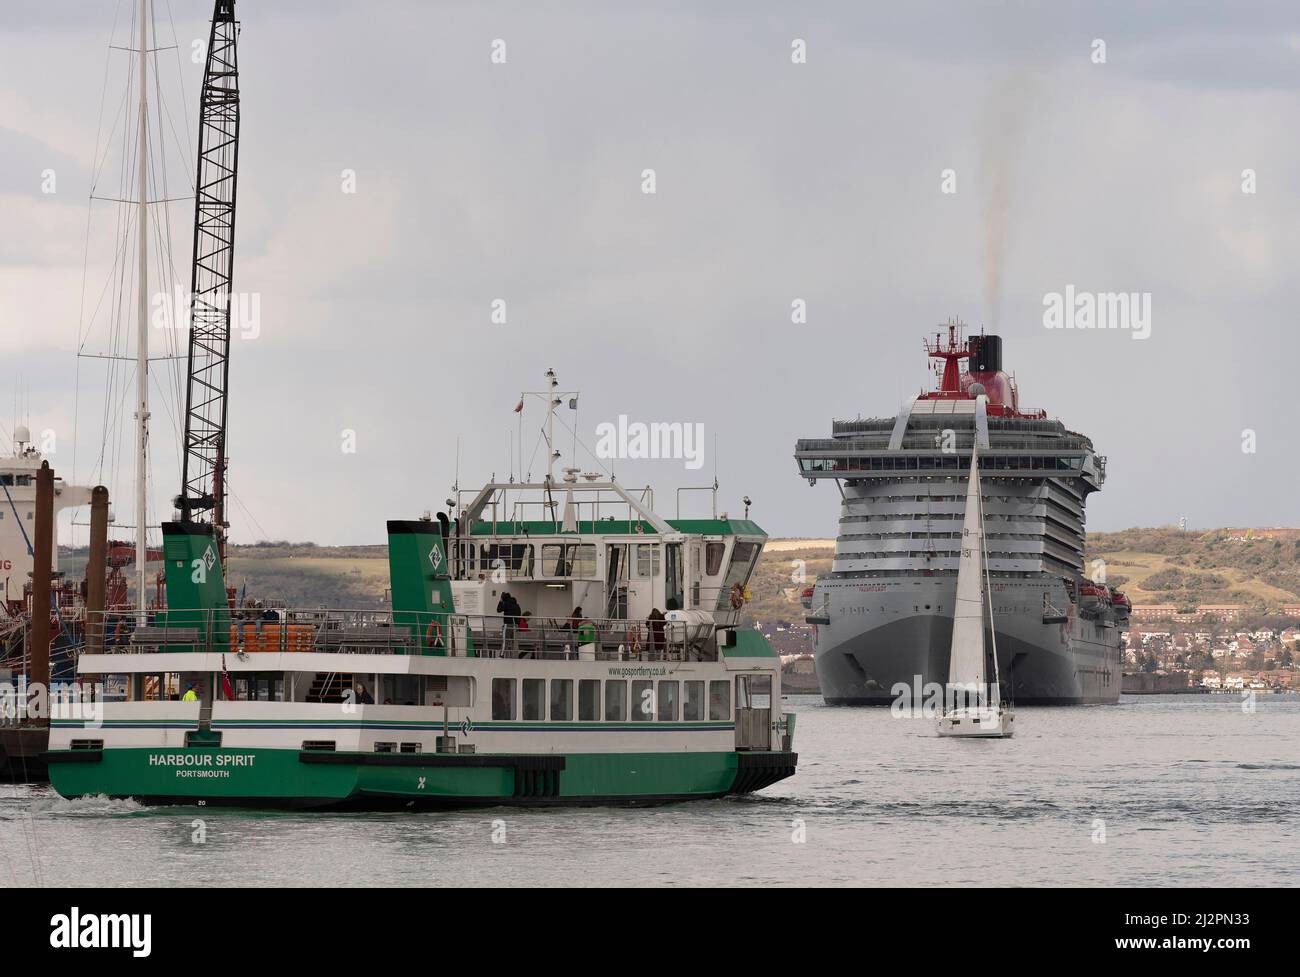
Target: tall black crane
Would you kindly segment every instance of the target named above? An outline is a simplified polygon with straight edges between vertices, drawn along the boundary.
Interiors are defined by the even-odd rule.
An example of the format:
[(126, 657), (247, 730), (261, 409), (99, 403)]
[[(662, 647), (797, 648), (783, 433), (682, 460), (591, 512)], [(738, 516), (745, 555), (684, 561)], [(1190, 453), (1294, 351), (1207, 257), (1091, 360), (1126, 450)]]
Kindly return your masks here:
[(237, 174), (240, 113), (237, 58), (238, 23), (235, 18), (235, 0), (215, 0), (200, 102), (186, 404), (181, 495), (175, 500), (183, 522), (199, 521), (209, 511), (224, 564), (226, 435)]

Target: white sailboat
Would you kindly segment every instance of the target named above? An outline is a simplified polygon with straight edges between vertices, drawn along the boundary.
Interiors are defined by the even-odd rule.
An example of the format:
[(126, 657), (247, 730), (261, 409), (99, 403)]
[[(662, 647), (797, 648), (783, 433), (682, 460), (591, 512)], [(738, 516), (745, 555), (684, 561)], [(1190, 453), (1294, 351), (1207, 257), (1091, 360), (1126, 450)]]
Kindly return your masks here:
[[(938, 721), (938, 735), (943, 736), (979, 738), (1004, 738), (1013, 735), (1014, 711), (1000, 701), (1000, 687), (987, 566), (977, 444), (973, 444), (964, 516), (945, 708)], [(986, 654), (984, 635), (987, 622), (992, 646), (991, 655)], [(987, 661), (992, 658), (992, 682), (988, 681)]]

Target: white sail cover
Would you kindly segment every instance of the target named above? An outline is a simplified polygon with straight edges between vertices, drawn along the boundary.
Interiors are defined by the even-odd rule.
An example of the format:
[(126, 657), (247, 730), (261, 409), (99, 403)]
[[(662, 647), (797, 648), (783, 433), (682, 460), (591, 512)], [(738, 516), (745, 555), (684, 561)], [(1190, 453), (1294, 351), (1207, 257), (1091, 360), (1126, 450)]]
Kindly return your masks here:
[[(949, 696), (957, 689), (957, 703), (967, 702), (971, 705), (986, 702), (987, 686), (984, 646), (985, 613), (983, 556), (984, 552), (980, 480), (977, 461), (978, 447), (973, 445), (965, 508), (949, 664)], [(970, 689), (973, 694), (961, 695), (962, 689)]]

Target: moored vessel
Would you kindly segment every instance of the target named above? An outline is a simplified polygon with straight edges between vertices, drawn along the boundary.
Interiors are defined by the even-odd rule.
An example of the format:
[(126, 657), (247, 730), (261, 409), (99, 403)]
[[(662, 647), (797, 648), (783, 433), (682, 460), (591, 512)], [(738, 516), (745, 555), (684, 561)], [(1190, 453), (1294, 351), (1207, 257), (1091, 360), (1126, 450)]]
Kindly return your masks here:
[(999, 668), (1009, 695), (1018, 704), (1112, 703), (1119, 700), (1121, 657), (1119, 629), (1127, 614), (1126, 601), (1117, 606), (1102, 581), (1089, 580), (1084, 571), (1085, 508), (1088, 496), (1103, 486), (1107, 464), (1088, 438), (1041, 411), (1021, 408), (1015, 379), (1002, 369), (1002, 338), (992, 335), (964, 336), (956, 320), (925, 343), (926, 356), (938, 362), (938, 385), (911, 398), (896, 416), (833, 422), (831, 438), (800, 439), (794, 452), (800, 475), (810, 481), (835, 480), (843, 494), (833, 570), (817, 579), (806, 619), (815, 626), (814, 652), (820, 688), (828, 704), (888, 705), (902, 698), (927, 699), (947, 684), (966, 479), (964, 468), (976, 444), (981, 455), (982, 503), (987, 525), (988, 564)]
[[(38, 485), (45, 462), (26, 425), (17, 424), (11, 455), (0, 458), (0, 780), (43, 781), (47, 775), (43, 758), (49, 742), (44, 704), (48, 690), (73, 679), (75, 651), (83, 640), (84, 592), (80, 581), (69, 580), (58, 569), (58, 515), (61, 510), (86, 503), (91, 491), (51, 476), (47, 488), (48, 521), (43, 542), (38, 536)], [(48, 561), (38, 569), (37, 552)], [(36, 614), (42, 618), (43, 627), (34, 627)]]

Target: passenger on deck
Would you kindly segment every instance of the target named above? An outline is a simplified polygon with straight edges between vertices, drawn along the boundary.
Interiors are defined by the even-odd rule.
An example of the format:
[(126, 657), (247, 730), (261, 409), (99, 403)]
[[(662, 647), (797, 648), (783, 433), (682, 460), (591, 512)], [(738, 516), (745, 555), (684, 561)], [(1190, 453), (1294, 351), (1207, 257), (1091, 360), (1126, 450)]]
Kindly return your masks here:
[(665, 614), (656, 607), (651, 610), (647, 618), (647, 627), (649, 634), (649, 641), (651, 657), (656, 659), (661, 656), (664, 646)]
[(356, 686), (356, 702), (359, 704), (374, 704), (374, 700), (363, 684), (359, 683)]
[(182, 701), (191, 702), (191, 701), (195, 702), (199, 701), (199, 697), (196, 691), (193, 683), (188, 685), (186, 690), (182, 697)]
[(576, 632), (584, 618), (583, 610), (581, 606), (574, 608), (567, 625), (570, 631)]
[(496, 609), (498, 614), (503, 616), (503, 637), (502, 650), (518, 650), (517, 633), (522, 610), (517, 600), (507, 592), (503, 592)]

